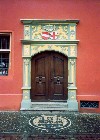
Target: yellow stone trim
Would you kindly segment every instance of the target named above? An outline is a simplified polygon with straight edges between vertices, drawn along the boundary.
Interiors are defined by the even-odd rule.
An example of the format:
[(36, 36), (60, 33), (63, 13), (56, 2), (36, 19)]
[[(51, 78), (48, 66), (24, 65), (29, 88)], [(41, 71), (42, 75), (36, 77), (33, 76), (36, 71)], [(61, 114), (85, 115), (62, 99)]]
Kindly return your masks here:
[[(67, 36), (68, 33), (67, 28), (67, 26), (64, 27), (64, 31), (63, 29), (61, 25), (60, 25), (57, 31), (59, 39), (68, 39), (68, 34)], [(66, 34), (65, 30), (66, 32), (67, 30), (67, 33), (67, 34)]]
[[(70, 38), (71, 40), (75, 40), (75, 34), (76, 33), (72, 34), (71, 33)], [(70, 31), (74, 31), (75, 32), (75, 27), (76, 26), (70, 26)]]
[(71, 95), (73, 96), (69, 97), (73, 100), (75, 99), (75, 95)]
[(45, 45), (41, 46), (43, 45), (39, 46), (32, 45), (31, 48), (31, 55), (34, 55), (40, 52), (47, 51), (54, 51), (59, 52), (67, 56), (68, 56), (68, 46), (64, 46), (62, 45), (63, 46), (59, 45)]
[(33, 29), (32, 34), (32, 39), (35, 39), (36, 36), (38, 39), (42, 39), (42, 35), (41, 37), (42, 33), (42, 30), (43, 32), (42, 27), (43, 26), (39, 25), (36, 27), (37, 26), (32, 26)]
[(24, 74), (25, 78), (25, 86), (28, 86), (28, 80), (29, 76), (28, 78), (29, 74), (28, 73), (29, 69), (29, 65), (30, 59), (24, 59), (24, 65), (25, 73), (24, 71), (25, 75)]
[(75, 59), (71, 59), (70, 61), (70, 65), (71, 75), (70, 74), (71, 78), (71, 82), (73, 83), (74, 86), (75, 84)]
[(30, 26), (26, 25), (25, 24), (24, 29), (25, 30), (24, 37), (26, 39), (30, 39)]
[(76, 56), (75, 47), (76, 46), (70, 46), (70, 56), (73, 56), (71, 57)]
[(25, 86), (28, 86), (28, 65), (25, 65)]
[(75, 26), (70, 26), (70, 31), (73, 31), (71, 30), (75, 31)]
[(28, 94), (30, 92), (27, 90), (23, 90), (24, 95), (25, 94)]
[(24, 45), (24, 56), (29, 56), (30, 54), (30, 45)]
[(75, 35), (70, 35), (70, 39), (73, 40), (75, 40)]
[(24, 96), (24, 99), (28, 99), (28, 96)]

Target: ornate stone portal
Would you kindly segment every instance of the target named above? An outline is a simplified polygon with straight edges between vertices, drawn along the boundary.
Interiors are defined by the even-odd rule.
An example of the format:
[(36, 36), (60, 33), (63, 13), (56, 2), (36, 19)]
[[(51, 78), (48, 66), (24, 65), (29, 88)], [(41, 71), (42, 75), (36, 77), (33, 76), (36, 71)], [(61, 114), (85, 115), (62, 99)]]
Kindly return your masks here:
[(39, 53), (46, 51), (54, 51), (59, 52), (63, 54), (68, 57), (68, 83), (70, 84), (66, 85), (68, 88), (68, 100), (66, 99), (67, 105), (68, 103), (68, 108), (66, 109), (76, 111), (78, 110), (78, 103), (76, 99), (76, 88), (77, 90), (76, 83), (76, 67), (77, 49), (77, 45), (79, 41), (77, 40), (76, 39), (76, 24), (80, 21), (78, 20), (35, 20), (21, 19), (21, 21), (24, 25), (24, 38), (25, 39), (21, 40), (23, 45), (23, 56), (22, 54), (23, 60), (23, 88), (22, 86), (23, 94), (23, 98), (21, 104), (21, 110), (31, 110), (32, 104), (30, 97), (31, 81), (31, 57)]

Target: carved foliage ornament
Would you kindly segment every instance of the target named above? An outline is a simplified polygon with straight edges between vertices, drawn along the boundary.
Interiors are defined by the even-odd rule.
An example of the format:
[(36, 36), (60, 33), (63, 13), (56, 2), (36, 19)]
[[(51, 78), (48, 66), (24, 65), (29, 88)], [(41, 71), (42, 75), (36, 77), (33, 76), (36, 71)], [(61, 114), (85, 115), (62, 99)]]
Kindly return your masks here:
[(26, 26), (25, 24), (25, 32), (24, 30), (25, 36), (24, 35), (25, 39), (29, 39), (29, 38), (33, 40), (68, 40), (72, 39), (71, 40), (75, 39), (75, 24), (71, 25), (70, 24), (64, 25), (58, 25), (51, 24), (47, 25), (34, 25)]
[(24, 56), (29, 56), (30, 54), (30, 45), (24, 45)]
[(23, 45), (23, 56), (25, 57), (29, 56), (28, 57), (34, 56), (33, 55), (47, 50), (47, 51), (51, 50), (49, 51), (56, 51), (61, 53), (67, 56), (74, 57), (76, 57), (77, 53), (76, 50), (76, 46), (75, 45), (71, 46), (73, 45), (56, 45), (52, 44), (54, 45), (50, 44), (49, 45), (47, 44), (43, 45)]
[(64, 45), (66, 46), (62, 45), (63, 46), (59, 45), (49, 45), (45, 44), (47, 45), (38, 45), (40, 46), (32, 45), (31, 48), (31, 55), (38, 54), (36, 53), (42, 52), (46, 50), (55, 51), (59, 52), (67, 56), (68, 56), (68, 46)]

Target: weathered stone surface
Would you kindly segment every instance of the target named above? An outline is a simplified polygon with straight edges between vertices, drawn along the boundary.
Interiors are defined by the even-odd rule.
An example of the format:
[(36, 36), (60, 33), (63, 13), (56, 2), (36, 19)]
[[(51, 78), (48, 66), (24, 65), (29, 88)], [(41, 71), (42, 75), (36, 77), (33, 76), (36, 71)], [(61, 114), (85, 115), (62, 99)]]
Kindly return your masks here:
[(18, 139), (32, 139), (31, 137), (39, 137), (44, 138), (44, 137), (50, 140), (53, 136), (53, 139), (57, 139), (58, 137), (62, 139), (67, 139), (72, 138), (77, 139), (81, 139), (81, 136), (84, 140), (89, 137), (90, 137), (94, 139), (99, 139), (100, 137), (100, 114), (96, 114), (88, 113), (90, 114), (84, 113), (73, 112), (63, 111), (28, 111), (12, 112), (9, 111), (5, 112), (0, 112), (0, 132), (1, 140), (3, 140), (3, 137), (8, 137), (11, 139), (16, 139), (15, 136)]

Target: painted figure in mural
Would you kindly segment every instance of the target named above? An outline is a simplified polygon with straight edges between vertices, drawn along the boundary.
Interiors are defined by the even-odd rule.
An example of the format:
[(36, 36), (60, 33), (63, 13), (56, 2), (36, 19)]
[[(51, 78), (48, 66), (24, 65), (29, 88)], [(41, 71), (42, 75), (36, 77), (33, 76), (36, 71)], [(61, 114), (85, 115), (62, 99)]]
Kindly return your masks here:
[(66, 33), (66, 32), (65, 33), (66, 30), (65, 28), (65, 31), (63, 30), (62, 26), (60, 25), (57, 31), (59, 38), (60, 39), (68, 39), (68, 35)]
[(32, 26), (33, 30), (32, 37), (32, 39), (36, 39), (34, 38), (37, 37), (37, 39), (41, 39), (42, 29), (41, 25), (40, 24), (37, 28), (37, 30), (35, 26)]

